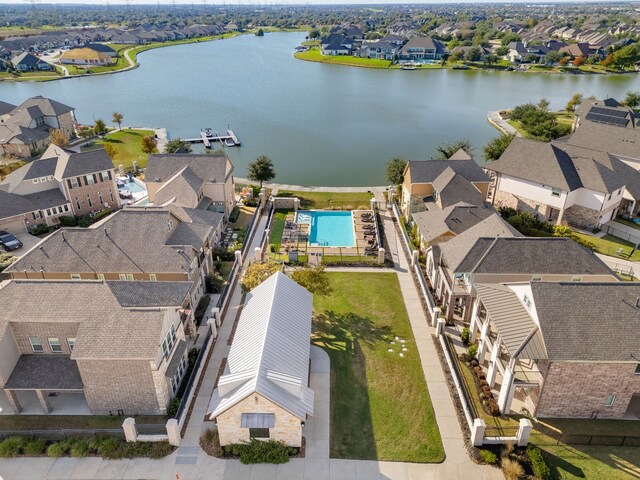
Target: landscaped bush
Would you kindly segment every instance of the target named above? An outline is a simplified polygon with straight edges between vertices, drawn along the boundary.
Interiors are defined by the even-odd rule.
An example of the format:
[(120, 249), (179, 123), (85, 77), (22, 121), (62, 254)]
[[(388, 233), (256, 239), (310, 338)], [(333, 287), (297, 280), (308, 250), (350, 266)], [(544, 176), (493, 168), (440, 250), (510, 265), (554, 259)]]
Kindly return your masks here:
[(568, 226), (562, 225), (555, 225), (553, 228), (553, 236), (556, 237), (571, 237), (572, 235), (572, 230)]
[(205, 277), (205, 284), (207, 292), (215, 294), (221, 293), (224, 286), (225, 281), (220, 274), (216, 272), (212, 272)]
[(240, 207), (236, 206), (235, 206), (229, 216), (229, 222), (231, 223), (235, 223), (237, 220), (240, 214)]
[(229, 251), (228, 249), (219, 247), (217, 247), (212, 249), (212, 257), (216, 258), (217, 260), (224, 261), (234, 261), (235, 259), (235, 255), (233, 251)]
[(48, 447), (46, 452), (48, 457), (51, 457), (56, 458), (64, 456), (66, 454), (65, 447), (62, 443), (53, 443)]
[(118, 439), (114, 437), (104, 437), (99, 440), (97, 452), (101, 457), (111, 459), (123, 458), (124, 454), (122, 446), (122, 442)]
[(461, 339), (464, 345), (468, 345), (470, 341), (471, 333), (469, 328), (468, 327), (464, 327), (461, 333)]
[(250, 442), (238, 444), (232, 444), (223, 448), (226, 455), (230, 455), (239, 456), (240, 462), (244, 464), (264, 463), (279, 464), (285, 463), (289, 461), (289, 457), (296, 454), (297, 450), (294, 448), (286, 446), (283, 442), (273, 440), (263, 441), (252, 438)]
[(533, 471), (536, 477), (541, 480), (549, 480), (552, 478), (551, 471), (539, 448), (533, 445), (529, 445), (527, 449)]
[(475, 358), (477, 354), (478, 346), (479, 345), (475, 344), (473, 345), (472, 345), (468, 348), (467, 353), (469, 356)]
[(84, 215), (78, 219), (78, 226), (83, 228), (87, 228), (88, 227), (92, 224), (92, 220), (90, 216), (88, 215)]
[(48, 233), (49, 229), (49, 228), (45, 223), (41, 223), (31, 228), (30, 233), (35, 236), (42, 235)]
[(484, 449), (479, 449), (479, 456), (482, 462), (488, 464), (492, 465), (496, 465), (498, 462), (498, 456), (492, 451)]
[(255, 198), (248, 198), (250, 199), (245, 199), (243, 203), (244, 203), (245, 206), (250, 207), (257, 207), (258, 204), (258, 200)]
[(69, 452), (72, 457), (86, 457), (89, 453), (90, 450), (89, 445), (89, 441), (82, 439), (77, 439), (70, 447)]
[(114, 211), (110, 209), (105, 209), (93, 215), (92, 219), (92, 223), (96, 222), (102, 218), (109, 215)]
[(524, 470), (522, 466), (518, 461), (506, 457), (502, 457), (501, 466), (506, 480), (517, 480), (524, 474)]
[(74, 227), (78, 225), (78, 220), (76, 217), (72, 216), (62, 216), (58, 218), (58, 219), (61, 225), (64, 226)]
[(20, 454), (23, 447), (25, 443), (24, 437), (14, 437), (10, 437), (0, 442), (0, 458), (9, 458), (16, 457)]
[(194, 317), (197, 327), (201, 324), (202, 320), (210, 302), (211, 296), (206, 294), (201, 297), (194, 313)]
[(7, 267), (13, 263), (17, 258), (7, 253), (0, 253), (0, 272), (4, 271)]
[(181, 397), (176, 397), (170, 401), (167, 407), (167, 414), (169, 417), (174, 418), (177, 413), (181, 403)]
[(46, 448), (46, 443), (44, 439), (38, 438), (27, 439), (24, 444), (23, 449), (23, 454), (27, 456), (40, 456), (45, 452)]
[(201, 435), (200, 440), (200, 446), (208, 455), (216, 457), (222, 457), (222, 449), (220, 445), (219, 438), (219, 434), (217, 429), (208, 429)]

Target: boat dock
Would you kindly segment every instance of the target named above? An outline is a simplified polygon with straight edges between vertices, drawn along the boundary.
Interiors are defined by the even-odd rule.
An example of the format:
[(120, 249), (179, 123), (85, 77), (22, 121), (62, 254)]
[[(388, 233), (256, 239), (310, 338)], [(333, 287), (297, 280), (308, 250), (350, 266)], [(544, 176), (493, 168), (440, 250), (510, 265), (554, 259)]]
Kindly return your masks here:
[(223, 146), (232, 147), (241, 146), (241, 143), (235, 133), (230, 129), (226, 131), (226, 135), (222, 135), (215, 131), (209, 128), (205, 128), (200, 131), (200, 137), (186, 139), (183, 141), (190, 143), (203, 143), (206, 148), (212, 148), (212, 142), (220, 142)]

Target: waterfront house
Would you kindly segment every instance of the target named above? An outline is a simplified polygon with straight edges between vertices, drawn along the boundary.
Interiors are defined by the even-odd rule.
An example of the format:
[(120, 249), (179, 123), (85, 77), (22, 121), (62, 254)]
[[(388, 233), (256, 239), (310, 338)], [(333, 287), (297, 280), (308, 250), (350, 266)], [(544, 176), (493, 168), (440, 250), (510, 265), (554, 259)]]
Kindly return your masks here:
[(419, 62), (427, 60), (442, 60), (446, 54), (446, 48), (444, 44), (438, 40), (428, 36), (414, 36), (400, 49), (399, 56), (399, 60), (410, 61), (415, 61)]
[(76, 48), (65, 51), (60, 57), (58, 61), (62, 64), (92, 66), (104, 66), (111, 65), (112, 61), (112, 57), (108, 54), (97, 51), (91, 48)]
[[(73, 280), (12, 280), (0, 289), (0, 302), (4, 311), (0, 323), (0, 405), (3, 410), (29, 414), (37, 413), (56, 414), (59, 408), (87, 414), (108, 415), (166, 414), (168, 404), (176, 394), (187, 367), (187, 341), (180, 317), (188, 303), (189, 282), (116, 282)], [(34, 302), (34, 298), (47, 300)]]
[(477, 298), (471, 324), (472, 338), (478, 338), (477, 360), (486, 368), (486, 379), (496, 394), (501, 412), (531, 415), (540, 418), (551, 417), (574, 418), (637, 419), (637, 412), (640, 407), (640, 363), (638, 352), (640, 337), (637, 321), (640, 314), (640, 285), (628, 282), (564, 282), (527, 281), (515, 283), (474, 283)]
[(386, 41), (379, 40), (379, 41), (363, 44), (361, 49), (356, 52), (356, 55), (364, 58), (369, 58), (389, 60), (394, 60), (400, 48), (397, 44)]
[(21, 72), (38, 71), (42, 71), (51, 70), (52, 66), (47, 62), (28, 52), (23, 52), (11, 59), (12, 64), (15, 69)]
[(103, 54), (105, 54), (112, 58), (117, 58), (118, 52), (108, 45), (101, 43), (87, 43), (81, 48), (87, 48)]
[(216, 421), (221, 446), (248, 441), (255, 438), (263, 440), (270, 439), (284, 442), (287, 446), (302, 447), (302, 428), (308, 416), (313, 415), (314, 393), (309, 387), (310, 341), (312, 321), (312, 294), (281, 272), (277, 272), (249, 293), (240, 315), (224, 369), (213, 392), (207, 412), (208, 419)]
[(341, 34), (333, 33), (320, 40), (320, 50), (323, 55), (350, 55), (354, 50), (355, 46), (355, 42), (352, 38)]
[(559, 49), (560, 54), (565, 54), (571, 58), (576, 58), (581, 57), (586, 58), (592, 55), (592, 51), (590, 48), (589, 43), (578, 43), (565, 46)]

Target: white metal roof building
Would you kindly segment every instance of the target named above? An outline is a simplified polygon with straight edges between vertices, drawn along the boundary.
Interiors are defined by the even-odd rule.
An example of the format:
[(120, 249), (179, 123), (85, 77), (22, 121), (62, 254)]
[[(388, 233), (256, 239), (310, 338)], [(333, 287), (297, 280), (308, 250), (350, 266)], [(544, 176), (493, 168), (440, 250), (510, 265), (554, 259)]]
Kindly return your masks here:
[[(240, 317), (224, 371), (212, 396), (208, 410), (208, 415), (212, 421), (231, 409), (253, 394), (258, 394), (303, 422), (313, 411), (314, 392), (308, 387), (311, 324), (312, 314), (312, 294), (279, 271), (249, 293)], [(253, 412), (237, 411), (238, 428), (273, 428), (275, 420), (273, 415), (256, 404)]]

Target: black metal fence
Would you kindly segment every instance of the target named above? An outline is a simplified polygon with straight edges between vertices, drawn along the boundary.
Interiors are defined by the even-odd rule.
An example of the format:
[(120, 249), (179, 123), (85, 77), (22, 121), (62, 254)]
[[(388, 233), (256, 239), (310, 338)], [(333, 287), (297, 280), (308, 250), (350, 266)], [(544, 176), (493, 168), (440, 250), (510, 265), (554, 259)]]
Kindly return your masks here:
[[(195, 387), (195, 381), (198, 376), (198, 373), (204, 358), (207, 348), (208, 343), (212, 334), (212, 329), (207, 328), (205, 338), (193, 368), (192, 370), (181, 400), (180, 405), (176, 413), (175, 418), (179, 420), (179, 423), (189, 405), (193, 395), (193, 391)], [(141, 432), (139, 426), (137, 426), (139, 434)]]
[(139, 435), (167, 435), (166, 424), (136, 424), (136, 430)]
[[(465, 380), (465, 377), (460, 369), (461, 368), (455, 350), (451, 344), (451, 340), (449, 336), (445, 336), (445, 342), (443, 342), (447, 350), (444, 354), (448, 354), (455, 372), (451, 372), (457, 376), (462, 391), (465, 398), (459, 399), (465, 403), (473, 419), (479, 418), (478, 412), (472, 399), (473, 392), (470, 391), (470, 387)], [(475, 388), (474, 384), (471, 388)]]
[[(0, 430), (0, 441), (7, 438), (17, 436), (33, 438), (40, 438), (52, 441), (63, 441), (72, 438), (86, 438), (96, 436), (111, 436), (123, 439), (125, 438), (123, 428), (117, 429), (59, 429), (37, 430)], [(161, 425), (166, 434), (165, 425)], [(137, 424), (137, 429), (141, 426)]]
[(545, 446), (555, 446), (561, 444), (576, 446), (585, 446), (589, 445), (598, 446), (621, 446), (640, 447), (640, 436), (616, 435), (587, 435), (565, 434), (561, 433), (553, 434), (548, 434), (535, 431), (532, 433), (530, 441), (536, 445)]

